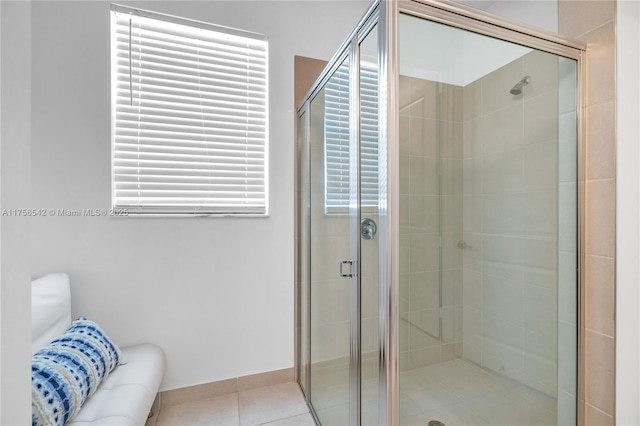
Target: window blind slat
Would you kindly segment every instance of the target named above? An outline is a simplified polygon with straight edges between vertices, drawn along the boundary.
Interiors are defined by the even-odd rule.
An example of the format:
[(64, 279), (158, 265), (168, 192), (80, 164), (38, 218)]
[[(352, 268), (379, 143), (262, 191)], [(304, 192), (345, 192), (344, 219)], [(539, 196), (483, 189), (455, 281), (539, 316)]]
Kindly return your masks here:
[(172, 66), (186, 70), (216, 72), (228, 73), (234, 75), (245, 72), (249, 75), (260, 76), (264, 74), (265, 61), (261, 59), (255, 59), (242, 55), (234, 57), (224, 57), (224, 53), (219, 51), (207, 51), (200, 48), (194, 49), (192, 53), (186, 53), (190, 46), (179, 46), (178, 50), (162, 49), (135, 43), (135, 39), (132, 39), (131, 49), (129, 52), (129, 42), (121, 43), (126, 46), (126, 54), (122, 53), (119, 57), (141, 65), (152, 64)]
[[(132, 52), (139, 52), (151, 54), (166, 53), (167, 60), (188, 60), (207, 63), (248, 64), (263, 64), (267, 63), (260, 57), (255, 55), (251, 56), (247, 55), (253, 49), (246, 49), (243, 53), (238, 53), (238, 49), (232, 50), (226, 50), (220, 45), (216, 48), (206, 47), (202, 45), (158, 41), (147, 38), (139, 37), (133, 30), (131, 40), (131, 48)], [(116, 40), (121, 48), (129, 49), (129, 36), (127, 27), (126, 33), (120, 33)]]
[[(247, 87), (246, 83), (237, 85), (233, 88), (230, 84), (219, 79), (208, 79), (209, 81), (199, 78), (195, 78), (188, 80), (187, 78), (177, 79), (166, 78), (165, 76), (157, 77), (152, 76), (147, 73), (143, 76), (132, 76), (132, 81), (139, 85), (151, 90), (155, 87), (165, 88), (169, 88), (175, 91), (182, 91), (186, 92), (204, 90), (213, 93), (225, 94), (231, 96), (244, 96), (248, 95), (255, 96), (259, 98), (266, 96), (266, 93), (261, 85), (255, 85), (255, 88), (251, 87)], [(129, 81), (121, 81), (118, 85), (118, 89), (126, 91), (130, 89)], [(125, 75), (123, 80), (128, 80), (128, 76)]]
[[(145, 58), (139, 57), (136, 53), (132, 53), (131, 62), (131, 75), (142, 75), (145, 73), (168, 74), (192, 76), (199, 76), (213, 79), (221, 77), (227, 79), (231, 82), (242, 82), (244, 78), (249, 83), (260, 84), (265, 78), (265, 72), (258, 72), (247, 69), (240, 72), (229, 67), (225, 67), (207, 68), (203, 66), (199, 67), (190, 67), (163, 62), (155, 62), (150, 58)], [(129, 68), (129, 62), (125, 65)]]
[(167, 141), (158, 139), (151, 139), (147, 138), (143, 139), (136, 138), (136, 142), (132, 142), (133, 137), (127, 138), (117, 138), (115, 143), (124, 145), (125, 147), (134, 146), (138, 146), (138, 144), (148, 144), (164, 148), (165, 147), (171, 147), (176, 149), (187, 148), (204, 148), (214, 150), (221, 150), (239, 153), (245, 150), (264, 152), (264, 147), (259, 144), (246, 144), (239, 147), (237, 143), (229, 142), (220, 142), (208, 140), (199, 140), (189, 141), (181, 140), (177, 141), (171, 140)]
[(227, 167), (235, 166), (234, 169), (249, 169), (257, 171), (263, 171), (264, 169), (260, 161), (254, 161), (253, 163), (247, 162), (239, 164), (232, 159), (226, 159), (222, 157), (216, 158), (215, 161), (204, 162), (200, 161), (188, 161), (175, 159), (173, 160), (156, 158), (152, 159), (142, 158), (128, 158), (118, 157), (114, 159), (114, 164), (116, 167), (120, 165), (132, 167), (134, 165), (154, 167), (160, 168), (163, 167), (179, 167), (185, 169), (191, 168), (191, 167), (199, 169), (210, 168), (214, 166), (220, 166), (227, 165)]
[(135, 67), (133, 62), (131, 68), (129, 62), (124, 60), (117, 63), (117, 73), (120, 74), (119, 78), (126, 83), (133, 80), (138, 81), (142, 79), (154, 79), (162, 81), (168, 81), (206, 85), (210, 87), (226, 87), (230, 89), (263, 91), (264, 85), (266, 81), (266, 76), (256, 77), (249, 77), (243, 74), (233, 75), (228, 74), (224, 75), (220, 74), (207, 75), (194, 72), (190, 73), (186, 72), (182, 69), (160, 69), (159, 67), (151, 68), (152, 67), (145, 68)]
[(225, 154), (231, 156), (247, 155), (256, 156), (264, 156), (263, 151), (258, 147), (251, 147), (249, 146), (245, 149), (231, 149), (207, 147), (179, 146), (164, 145), (158, 144), (141, 144), (117, 142), (115, 143), (121, 151), (142, 151), (155, 152), (180, 153), (188, 153), (186, 152), (197, 154), (214, 153)]
[[(192, 45), (190, 44), (201, 43), (207, 47), (226, 50), (233, 52), (243, 49), (266, 50), (266, 45), (260, 40), (248, 37), (225, 34), (224, 30), (217, 31), (213, 30), (212, 31), (195, 28), (189, 26), (166, 22), (158, 19), (152, 19), (136, 16), (131, 16), (133, 19), (131, 26), (132, 30), (136, 29), (136, 34), (147, 40), (156, 40), (171, 43)], [(121, 16), (123, 17), (115, 23), (118, 29), (118, 34), (128, 34), (129, 28), (129, 21), (130, 15)]]
[[(150, 124), (149, 120), (141, 121), (137, 123), (130, 120), (116, 119), (117, 123), (120, 128), (115, 136), (143, 141), (146, 139), (153, 140), (167, 140), (177, 144), (193, 142), (193, 141), (214, 142), (229, 138), (231, 140), (240, 138), (247, 142), (242, 144), (235, 142), (236, 147), (246, 145), (251, 146), (256, 145), (260, 145), (260, 135), (264, 133), (250, 128), (244, 130), (228, 126), (222, 127), (214, 134), (210, 128), (162, 122)], [(144, 125), (149, 126), (148, 130), (143, 128)], [(211, 141), (207, 140), (211, 137)]]
[[(204, 116), (178, 117), (158, 115), (129, 113), (125, 112), (119, 112), (115, 119), (124, 127), (130, 126), (137, 127), (138, 120), (144, 123), (161, 123), (166, 126), (172, 125), (190, 128), (196, 128), (201, 126)], [(226, 130), (240, 132), (246, 130), (253, 132), (264, 132), (264, 123), (254, 123), (237, 123), (211, 119), (204, 120), (210, 125), (214, 125)]]
[[(225, 180), (220, 179), (208, 180), (203, 179), (199, 181), (195, 181), (191, 180), (187, 181), (177, 180), (171, 181), (169, 185), (175, 184), (178, 185), (189, 185), (194, 183), (212, 185), (219, 185), (220, 187), (233, 186), (233, 185), (243, 187), (247, 185), (251, 186), (262, 187), (258, 179), (234, 179), (230, 178)], [(125, 185), (137, 187), (139, 184), (136, 180), (131, 179), (127, 180), (121, 180), (117, 182), (117, 185)], [(145, 185), (149, 185), (153, 183), (157, 183), (165, 186), (165, 182), (153, 181), (149, 180)]]
[[(203, 114), (211, 114), (226, 120), (241, 121), (243, 117), (236, 115), (234, 111), (224, 107), (201, 105), (197, 105), (175, 102), (169, 102), (162, 100), (140, 99), (129, 99), (122, 96), (115, 99), (115, 106), (117, 111), (139, 111), (143, 113), (147, 111), (161, 111), (167, 115), (170, 115), (172, 110), (175, 111), (176, 116), (191, 114), (196, 111), (202, 111)], [(266, 111), (252, 111), (245, 114), (246, 120), (260, 120), (266, 122)]]
[(265, 113), (266, 105), (266, 101), (259, 99), (255, 99), (250, 103), (242, 103), (228, 100), (214, 99), (203, 97), (196, 98), (188, 96), (165, 93), (160, 93), (149, 91), (143, 91), (134, 84), (128, 93), (123, 90), (118, 91), (116, 95), (131, 99), (134, 105), (151, 101), (156, 101), (167, 107), (171, 106), (176, 109), (180, 109), (180, 105), (188, 105), (206, 107), (216, 107), (225, 112), (238, 114), (241, 113), (252, 113), (260, 115)]
[(210, 121), (216, 122), (220, 124), (226, 124), (230, 126), (241, 126), (245, 124), (252, 126), (264, 126), (266, 123), (264, 118), (238, 117), (233, 115), (217, 114), (209, 112), (200, 111), (179, 111), (175, 112), (163, 108), (147, 107), (135, 107), (125, 105), (121, 105), (116, 117), (121, 117), (125, 116), (130, 117), (154, 117), (151, 119), (164, 120), (183, 120), (198, 121), (205, 117)]
[[(210, 178), (211, 176), (207, 168), (190, 167), (183, 165), (173, 165), (169, 167), (166, 166), (161, 168), (152, 166), (134, 164), (132, 167), (125, 164), (119, 164), (114, 166), (120, 174), (117, 179), (120, 180), (124, 176), (128, 177), (135, 176), (139, 177), (144, 176), (144, 179), (166, 179), (168, 180), (180, 178), (188, 179), (193, 178)], [(242, 177), (253, 177), (259, 179), (264, 169), (256, 169), (255, 171), (250, 168), (242, 170), (233, 168), (223, 164), (217, 166), (219, 171), (216, 176), (222, 178), (227, 177), (231, 178)]]
[[(134, 135), (119, 135), (114, 138), (114, 143), (126, 141), (137, 141), (149, 143), (171, 143), (175, 140), (176, 145), (188, 145), (200, 143), (205, 144), (217, 144), (226, 146), (231, 145), (237, 145), (237, 140), (241, 138), (228, 137), (224, 138), (215, 138), (210, 135), (206, 138), (188, 140), (183, 138), (179, 140), (178, 139), (166, 138), (142, 137)], [(260, 147), (259, 140), (255, 144)], [(247, 145), (252, 141), (245, 141)]]

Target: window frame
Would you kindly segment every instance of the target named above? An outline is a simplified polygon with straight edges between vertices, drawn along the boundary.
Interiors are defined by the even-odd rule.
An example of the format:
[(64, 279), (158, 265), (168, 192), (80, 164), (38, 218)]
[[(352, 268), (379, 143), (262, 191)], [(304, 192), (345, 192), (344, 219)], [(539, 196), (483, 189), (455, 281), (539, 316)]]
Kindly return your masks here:
[[(111, 4), (110, 10), (111, 70), (111, 121), (110, 125), (111, 147), (110, 155), (111, 163), (111, 206), (114, 211), (126, 211), (127, 215), (117, 215), (117, 217), (262, 217), (269, 217), (269, 69), (269, 41), (265, 35), (170, 15), (115, 4)], [(117, 44), (117, 33), (116, 14), (127, 15), (134, 19), (142, 18), (189, 27), (197, 31), (201, 30), (210, 31), (226, 36), (243, 37), (253, 43), (262, 42), (264, 67), (264, 86), (260, 88), (263, 92), (263, 111), (264, 119), (261, 125), (265, 130), (260, 134), (261, 164), (262, 172), (260, 176), (262, 190), (258, 192), (264, 201), (261, 205), (251, 208), (244, 205), (251, 197), (237, 198), (241, 201), (229, 208), (203, 204), (197, 205), (152, 205), (141, 200), (138, 204), (124, 203), (118, 200), (117, 189), (116, 156), (118, 152), (116, 148), (117, 129), (118, 97), (117, 93), (118, 87), (117, 62), (119, 50)], [(207, 177), (218, 176), (214, 167), (208, 166), (210, 173)], [(167, 145), (168, 149), (179, 150), (180, 146), (177, 142), (175, 145)], [(215, 191), (213, 183), (208, 183), (209, 192)], [(189, 178), (190, 174), (186, 173), (179, 176)], [(242, 158), (239, 154), (228, 158)], [(248, 142), (244, 142), (241, 146), (246, 147)], [(131, 67), (131, 55), (128, 66)], [(254, 58), (248, 54), (246, 58)], [(129, 36), (131, 41), (131, 31)], [(134, 84), (130, 79), (130, 84)]]

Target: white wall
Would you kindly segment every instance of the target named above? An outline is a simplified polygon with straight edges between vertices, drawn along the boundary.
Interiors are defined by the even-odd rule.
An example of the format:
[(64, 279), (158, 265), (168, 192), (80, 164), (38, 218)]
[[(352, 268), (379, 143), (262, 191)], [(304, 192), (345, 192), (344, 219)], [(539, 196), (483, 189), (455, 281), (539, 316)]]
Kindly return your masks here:
[[(28, 261), (28, 243), (29, 227), (27, 218), (0, 215), (0, 315), (0, 347), (2, 351), (0, 358), (0, 425), (26, 424), (30, 415), (30, 295)], [(30, 4), (26, 2), (13, 2), (3, 1), (0, 5), (1, 14), (0, 35), (2, 54), (0, 72), (1, 113), (0, 152), (0, 208), (8, 210), (27, 207), (29, 191), (30, 115)]]
[[(31, 272), (34, 277), (50, 271), (65, 271), (71, 276), (73, 315), (85, 315), (99, 322), (121, 346), (149, 340), (165, 348), (169, 366), (161, 389), (170, 389), (294, 366), (294, 325), (293, 276), (294, 148), (293, 63), (294, 54), (329, 59), (367, 8), (369, 1), (303, 1), (289, 2), (257, 1), (171, 2), (126, 2), (124, 4), (266, 34), (270, 43), (270, 218), (176, 219), (45, 217), (32, 220)], [(109, 3), (104, 1), (68, 2), (34, 2), (32, 9), (32, 74), (33, 94), (32, 189), (33, 206), (46, 209), (109, 208), (110, 198)]]
[(637, 168), (640, 163), (640, 153), (637, 142), (640, 138), (640, 126), (637, 119), (640, 114), (640, 86), (637, 79), (640, 74), (640, 4), (635, 1), (617, 1), (617, 10), (617, 164), (616, 257), (616, 423), (622, 425), (640, 425), (640, 316), (637, 309), (640, 304), (640, 293), (637, 286), (640, 281), (640, 267), (637, 262), (640, 255), (640, 175)]
[(553, 32), (558, 32), (558, 0), (499, 0), (495, 1), (479, 0), (462, 0), (458, 2), (501, 16)]
[(496, 1), (485, 10), (492, 13), (512, 19), (553, 32), (558, 32), (558, 0), (507, 0), (505, 1)]

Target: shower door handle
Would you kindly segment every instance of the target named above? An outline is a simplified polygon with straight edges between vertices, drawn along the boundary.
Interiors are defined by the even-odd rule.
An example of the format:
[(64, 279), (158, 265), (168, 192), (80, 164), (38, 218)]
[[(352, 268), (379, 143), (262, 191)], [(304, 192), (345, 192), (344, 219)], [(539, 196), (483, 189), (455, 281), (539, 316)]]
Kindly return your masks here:
[[(340, 260), (339, 263), (339, 276), (342, 277), (354, 277), (355, 275), (353, 272), (353, 266), (356, 262), (353, 260)], [(348, 264), (347, 272), (345, 272), (344, 266)]]
[(361, 219), (361, 226), (360, 230), (362, 238), (369, 240), (374, 238), (376, 234), (377, 230), (377, 226), (376, 222), (372, 219), (368, 218)]

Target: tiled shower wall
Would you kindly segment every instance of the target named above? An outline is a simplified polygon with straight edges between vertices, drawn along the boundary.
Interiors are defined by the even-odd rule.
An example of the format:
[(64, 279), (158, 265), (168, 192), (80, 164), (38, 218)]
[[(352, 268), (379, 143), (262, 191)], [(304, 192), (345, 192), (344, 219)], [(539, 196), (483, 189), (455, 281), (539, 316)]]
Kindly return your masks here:
[(462, 350), (462, 250), (456, 245), (462, 238), (462, 87), (402, 76), (400, 82), (400, 293), (400, 370), (418, 368), (459, 357)]
[[(462, 356), (555, 397), (558, 393), (558, 350), (568, 359), (575, 359), (571, 338), (565, 339), (563, 347), (558, 348), (558, 221), (556, 213), (560, 207), (562, 217), (575, 217), (575, 198), (565, 196), (563, 206), (558, 206), (558, 134), (559, 130), (558, 59), (554, 55), (533, 52), (463, 88), (402, 76), (400, 80), (401, 228), (401, 283), (400, 360), (401, 370), (411, 369)], [(560, 312), (571, 327), (561, 330), (565, 336), (575, 336), (575, 304)], [(534, 79), (521, 97), (508, 93), (513, 84), (529, 73)], [(575, 152), (561, 154), (568, 158), (569, 167), (562, 168), (563, 179), (575, 182)], [(576, 236), (561, 233), (560, 237), (575, 246)], [(565, 140), (574, 141), (574, 135), (563, 135)], [(575, 298), (575, 293), (562, 295), (567, 299)], [(575, 283), (568, 274), (568, 287)], [(571, 187), (563, 188), (564, 193), (571, 194)]]
[[(470, 247), (464, 250), (464, 357), (481, 365), (553, 396), (557, 396), (558, 264), (557, 216), (558, 206), (558, 59), (553, 55), (540, 52), (532, 52), (465, 87), (464, 92), (465, 113), (464, 156), (464, 239)], [(531, 76), (531, 82), (520, 95), (511, 95), (511, 86), (527, 75)]]

